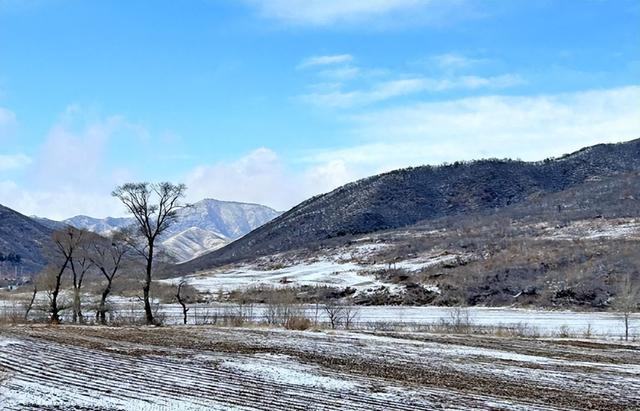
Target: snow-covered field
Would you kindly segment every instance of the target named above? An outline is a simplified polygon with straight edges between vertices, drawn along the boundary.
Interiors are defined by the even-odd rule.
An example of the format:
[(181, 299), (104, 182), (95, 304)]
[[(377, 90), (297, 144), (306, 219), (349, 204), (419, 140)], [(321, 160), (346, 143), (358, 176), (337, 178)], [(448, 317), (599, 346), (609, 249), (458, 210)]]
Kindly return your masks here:
[[(620, 314), (609, 312), (585, 312), (538, 310), (507, 308), (470, 307), (464, 309), (464, 316), (468, 315), (470, 325), (485, 327), (521, 327), (543, 336), (558, 335), (563, 333), (580, 336), (589, 334), (594, 337), (611, 338), (620, 338), (624, 333), (623, 321)], [(435, 325), (445, 322), (451, 322), (456, 310), (446, 307), (424, 306), (417, 307), (405, 306), (356, 306), (357, 315), (354, 321), (354, 327), (365, 328), (384, 328), (385, 326), (410, 329), (415, 328), (419, 329), (421, 325)], [(198, 322), (198, 317), (217, 315), (221, 317), (226, 313), (235, 311), (239, 306), (230, 304), (199, 304), (191, 306), (188, 319), (190, 323)], [(175, 304), (162, 305), (161, 311), (165, 316), (165, 321), (169, 324), (179, 324), (182, 320), (181, 306)], [(266, 321), (266, 305), (257, 304), (244, 307), (244, 314), (252, 321), (258, 323)], [(306, 317), (325, 324), (328, 320), (322, 306), (304, 305), (302, 309)], [(632, 337), (640, 338), (640, 314), (633, 314), (630, 318), (630, 333)], [(132, 304), (122, 302), (122, 310), (126, 311)], [(137, 302), (137, 314), (142, 317), (141, 308)]]
[[(361, 291), (382, 286), (386, 286), (393, 290), (397, 285), (383, 282), (375, 278), (374, 272), (388, 268), (388, 264), (375, 262), (371, 256), (371, 252), (379, 249), (381, 245), (369, 244), (329, 256), (300, 261), (294, 264), (275, 268), (267, 268), (254, 264), (248, 265), (230, 266), (219, 269), (197, 273), (176, 279), (163, 280), (168, 283), (176, 283), (185, 280), (191, 285), (204, 292), (212, 293), (242, 289), (259, 286), (287, 287), (304, 286), (326, 286), (342, 288), (351, 287)], [(424, 268), (460, 257), (452, 254), (437, 254), (421, 256), (393, 263), (392, 267), (409, 271), (416, 271)]]
[(525, 410), (586, 409), (628, 410), (640, 405), (640, 346), (579, 340), (538, 340), (436, 335), (413, 333), (300, 332), (281, 330), (202, 327), (118, 328), (61, 326), (57, 327), (0, 327), (0, 401), (3, 410), (246, 410), (387, 410), (486, 409)]
[[(511, 308), (467, 307), (462, 314), (467, 317), (471, 325), (483, 327), (517, 327), (542, 336), (566, 334), (577, 336), (589, 335), (595, 337), (614, 339), (622, 337), (624, 333), (623, 318), (618, 312), (580, 312), (564, 310), (540, 310)], [(455, 309), (446, 307), (426, 306), (355, 306), (357, 313), (352, 326), (359, 328), (391, 328), (420, 329), (420, 326), (436, 325), (445, 322), (452, 322)], [(234, 315), (240, 308), (247, 320), (257, 323), (265, 323), (267, 316), (267, 306), (260, 304), (245, 306), (222, 303), (204, 303), (202, 304), (191, 304), (188, 319), (189, 324), (193, 324), (211, 321), (214, 316), (221, 318), (228, 314)], [(114, 316), (128, 321), (143, 318), (142, 305), (138, 299), (114, 296), (110, 298)], [(173, 325), (182, 324), (182, 308), (177, 304), (160, 304), (159, 310), (166, 324)], [(318, 306), (311, 304), (301, 306), (302, 314), (309, 319), (326, 324), (328, 319), (322, 305)], [(0, 317), (7, 319), (14, 310), (23, 313), (23, 308), (10, 301), (0, 300)], [(640, 312), (630, 315), (630, 337), (640, 339)], [(84, 311), (86, 318), (92, 319), (95, 314), (87, 307)], [(32, 315), (45, 315), (35, 311)], [(68, 322), (69, 312), (64, 317)]]

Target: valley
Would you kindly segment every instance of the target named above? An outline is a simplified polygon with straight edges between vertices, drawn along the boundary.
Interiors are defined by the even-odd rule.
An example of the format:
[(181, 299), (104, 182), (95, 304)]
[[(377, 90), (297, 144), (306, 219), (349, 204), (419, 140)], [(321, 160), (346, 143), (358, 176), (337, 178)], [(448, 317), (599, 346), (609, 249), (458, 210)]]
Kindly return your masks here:
[[(31, 268), (47, 257), (54, 263), (37, 276), (7, 277), (8, 286), (0, 291), (0, 397), (6, 409), (96, 410), (215, 409), (503, 409), (507, 410), (628, 409), (638, 405), (640, 316), (637, 311), (640, 223), (639, 139), (619, 145), (599, 146), (557, 159), (533, 164), (492, 161), (401, 171), (356, 182), (308, 201), (283, 214), (260, 206), (207, 200), (180, 209), (171, 228), (159, 237), (160, 258), (154, 263), (149, 302), (154, 325), (149, 324), (141, 293), (145, 273), (140, 245), (113, 234), (133, 220), (81, 217), (58, 223), (29, 218), (7, 209), (12, 223), (38, 235), (12, 237), (21, 250), (40, 250), (28, 259)], [(74, 268), (56, 271), (66, 251), (78, 246)], [(56, 272), (61, 272), (55, 295), (59, 325), (50, 327)], [(529, 170), (508, 179), (494, 178), (504, 167)], [(119, 269), (101, 306), (107, 269)], [(429, 177), (433, 172), (449, 181), (435, 190)], [(89, 261), (81, 291), (74, 275)], [(540, 170), (539, 182), (521, 186), (533, 170)], [(14, 255), (3, 264), (4, 273), (17, 264)], [(339, 211), (333, 206), (370, 196)], [(571, 175), (559, 182), (556, 168)], [(618, 156), (618, 161), (603, 162), (602, 155)], [(472, 184), (469, 192), (449, 190)], [(478, 167), (482, 177), (469, 179)], [(92, 369), (116, 371), (97, 375)], [(407, 186), (397, 192), (398, 179)]]

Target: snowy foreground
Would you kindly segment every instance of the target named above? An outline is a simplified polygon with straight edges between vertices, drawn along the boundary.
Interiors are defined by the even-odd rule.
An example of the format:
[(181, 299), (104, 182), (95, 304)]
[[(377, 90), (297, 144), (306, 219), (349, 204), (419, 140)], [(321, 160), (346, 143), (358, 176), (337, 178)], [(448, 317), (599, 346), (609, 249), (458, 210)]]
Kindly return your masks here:
[(627, 410), (640, 408), (640, 345), (588, 340), (527, 339), (411, 333), (303, 332), (267, 329), (192, 327), (128, 328), (15, 326), (0, 329), (0, 403), (3, 410), (250, 410), (386, 410), (495, 409), (518, 410), (587, 409)]

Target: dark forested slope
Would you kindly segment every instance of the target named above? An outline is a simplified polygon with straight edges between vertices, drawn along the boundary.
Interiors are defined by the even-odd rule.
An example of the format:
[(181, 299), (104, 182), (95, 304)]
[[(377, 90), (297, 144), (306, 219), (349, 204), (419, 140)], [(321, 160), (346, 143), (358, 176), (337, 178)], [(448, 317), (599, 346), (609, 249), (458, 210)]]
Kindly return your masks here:
[(32, 219), (6, 207), (0, 205), (0, 252), (5, 258), (10, 255), (12, 256), (12, 261), (5, 261), (5, 264), (16, 265), (22, 268), (22, 272), (27, 273), (33, 273), (39, 271), (47, 263), (42, 254), (42, 247), (51, 240), (52, 229), (45, 226)]
[(195, 271), (252, 257), (299, 248), (327, 239), (407, 226), (419, 221), (500, 208), (521, 202), (533, 195), (560, 192), (589, 181), (618, 174), (640, 171), (640, 138), (626, 143), (596, 145), (559, 158), (536, 162), (528, 162), (509, 160), (484, 160), (440, 166), (427, 166), (397, 170), (350, 183), (329, 193), (311, 198), (277, 218), (227, 246), (182, 265), (180, 271)]

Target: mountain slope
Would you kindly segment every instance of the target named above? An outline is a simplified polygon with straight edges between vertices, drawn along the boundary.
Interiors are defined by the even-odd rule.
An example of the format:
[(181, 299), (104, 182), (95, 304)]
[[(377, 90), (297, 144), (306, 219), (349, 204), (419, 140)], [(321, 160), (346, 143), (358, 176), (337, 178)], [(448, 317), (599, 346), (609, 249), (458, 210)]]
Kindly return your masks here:
[(108, 235), (114, 231), (125, 227), (133, 223), (133, 218), (120, 218), (108, 217), (102, 219), (81, 215), (64, 220), (62, 223), (70, 225), (77, 228), (87, 230), (103, 235)]
[[(190, 206), (179, 211), (177, 219), (165, 233), (165, 238), (176, 235), (190, 228), (195, 227), (214, 233), (219, 236), (232, 239), (236, 239), (278, 216), (280, 213), (263, 205), (206, 199), (195, 203)], [(62, 223), (101, 234), (108, 234), (113, 231), (127, 226), (135, 222), (131, 217), (118, 218), (108, 217), (102, 219), (79, 215), (65, 220)], [(37, 219), (53, 227), (61, 223), (45, 219)]]
[(216, 249), (218, 249), (229, 243), (228, 240), (212, 232), (196, 227), (192, 227), (172, 236), (161, 243), (161, 247), (165, 250), (179, 262), (184, 262)]
[[(41, 250), (42, 246), (51, 241), (52, 230), (28, 217), (6, 207), (0, 205), (0, 251), (5, 257), (12, 253), (19, 256), (19, 262), (18, 267), (21, 267), (23, 273), (34, 273), (43, 268), (46, 263)], [(13, 262), (6, 261), (5, 265), (14, 265)]]
[(426, 166), (399, 170), (367, 178), (341, 187), (329, 193), (311, 198), (237, 241), (221, 249), (193, 260), (179, 267), (182, 272), (196, 271), (239, 260), (303, 247), (331, 238), (372, 232), (385, 229), (404, 227), (425, 220), (501, 208), (520, 202), (537, 193), (541, 194), (559, 192), (590, 180), (612, 175), (640, 170), (640, 139), (624, 143), (593, 146), (563, 157), (533, 163), (509, 160), (485, 160), (434, 167)]
[[(205, 199), (179, 211), (177, 219), (162, 236), (162, 244), (165, 250), (179, 261), (183, 262), (221, 247), (230, 241), (238, 238), (278, 216), (280, 213), (263, 205)], [(60, 222), (34, 216), (33, 219), (54, 230), (69, 225), (104, 235), (108, 235), (114, 231), (133, 224), (134, 220), (130, 217), (120, 218), (107, 217), (102, 219), (79, 215)]]
[(205, 199), (195, 203), (179, 212), (178, 218), (168, 231), (168, 235), (173, 235), (192, 227), (197, 227), (223, 236), (232, 239), (237, 239), (281, 214), (266, 206), (254, 204)]

